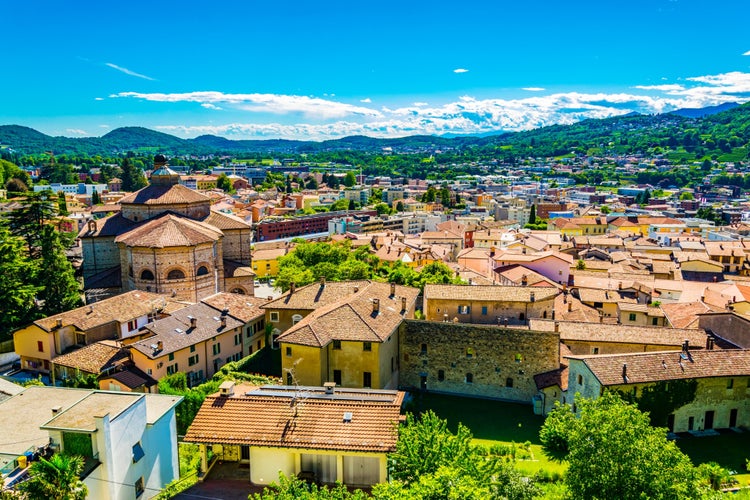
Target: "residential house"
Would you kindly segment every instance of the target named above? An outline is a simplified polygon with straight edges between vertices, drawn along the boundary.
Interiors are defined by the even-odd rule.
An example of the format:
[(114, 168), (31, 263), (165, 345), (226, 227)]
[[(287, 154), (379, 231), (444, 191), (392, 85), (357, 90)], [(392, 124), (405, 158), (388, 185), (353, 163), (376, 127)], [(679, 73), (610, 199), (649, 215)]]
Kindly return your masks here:
[(227, 311), (228, 315), (240, 320), (243, 324), (242, 328), (244, 332), (241, 357), (245, 357), (265, 347), (267, 342), (265, 312), (262, 308), (269, 300), (258, 297), (250, 297), (238, 294), (220, 293), (203, 299), (202, 303), (209, 305), (218, 311)]
[[(297, 313), (299, 320), (278, 336), (277, 341), (282, 351), (282, 367), (287, 384), (318, 385), (331, 381), (340, 386), (385, 389), (398, 387), (398, 329), (403, 319), (413, 317), (419, 289), (392, 284), (366, 281), (362, 282), (349, 282), (349, 293), (343, 294), (340, 299), (313, 310), (303, 317)], [(328, 284), (322, 283), (303, 287), (321, 292)], [(278, 299), (265, 306), (271, 307), (282, 299)], [(344, 292), (346, 284), (338, 289)], [(311, 309), (312, 303), (305, 306)]]
[(426, 284), (424, 291), (424, 304), (423, 309), (426, 321), (448, 321), (473, 324), (508, 325), (526, 324), (530, 318), (552, 318), (555, 297), (561, 292), (556, 287), (544, 286), (537, 287), (496, 285), (486, 286), (479, 285), (475, 286), (434, 284)]
[(516, 264), (521, 265), (538, 273), (559, 284), (568, 284), (571, 276), (571, 270), (574, 260), (572, 256), (556, 251), (548, 251), (537, 253), (518, 253), (510, 251), (502, 251), (496, 253), (493, 258), (496, 272), (507, 266)]
[(667, 326), (668, 322), (664, 313), (660, 308), (645, 304), (631, 303), (617, 303), (617, 317), (620, 324), (626, 325), (645, 326), (660, 327)]
[(203, 455), (203, 471), (211, 466), (207, 459), (208, 448), (225, 463), (237, 463), (238, 468), (243, 466), (252, 484), (265, 485), (278, 481), (280, 473), (330, 485), (338, 481), (350, 487), (368, 487), (388, 480), (386, 454), (395, 451), (404, 392), (393, 391), (339, 388), (330, 383), (324, 387), (274, 386), (253, 387), (235, 386), (230, 382), (222, 387), (222, 392), (206, 398), (186, 434), (184, 442), (200, 444)]
[[(83, 480), (88, 489), (89, 498), (120, 500), (154, 497), (169, 483), (179, 477), (175, 408), (182, 397), (151, 394), (135, 394), (66, 388), (33, 386), (0, 403), (0, 457), (16, 457), (32, 458), (57, 452), (81, 455), (84, 459)], [(14, 460), (3, 468), (7, 486), (16, 481), (22, 481), (27, 470), (21, 467), (25, 461)]]
[(138, 330), (148, 322), (163, 316), (167, 308), (178, 305), (161, 295), (142, 291), (131, 291), (102, 301), (35, 321), (30, 325), (15, 332), (14, 337), (15, 352), (21, 357), (21, 368), (37, 372), (49, 373), (51, 369), (51, 362), (57, 357), (71, 350), (103, 340), (128, 338), (138, 334)]

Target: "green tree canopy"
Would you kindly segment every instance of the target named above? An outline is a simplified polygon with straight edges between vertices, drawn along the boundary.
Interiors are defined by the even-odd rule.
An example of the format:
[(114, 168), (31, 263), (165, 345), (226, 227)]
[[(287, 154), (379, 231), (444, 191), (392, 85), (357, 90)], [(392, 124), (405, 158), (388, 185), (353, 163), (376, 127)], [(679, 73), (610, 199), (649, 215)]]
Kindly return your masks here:
[(557, 413), (572, 411), (569, 405), (558, 406), (551, 412), (542, 428), (540, 436), (556, 435), (559, 439), (554, 441), (546, 438), (544, 444), (547, 450), (558, 452), (563, 448), (558, 440), (567, 438), (567, 459), (569, 466), (565, 476), (565, 481), (573, 498), (590, 499), (635, 499), (652, 498), (671, 499), (700, 498), (709, 490), (688, 458), (673, 442), (666, 440), (666, 429), (651, 427), (648, 416), (635, 406), (624, 401), (616, 393), (606, 392), (595, 400), (576, 397), (578, 416), (572, 419)]
[(85, 500), (89, 491), (85, 484), (80, 480), (79, 476), (83, 469), (84, 461), (80, 456), (71, 456), (57, 453), (48, 460), (42, 458), (38, 461), (32, 463), (29, 470), (30, 479), (20, 485), (20, 489), (27, 494), (30, 499), (67, 500)]
[(74, 275), (74, 271), (71, 264), (67, 259), (61, 234), (52, 225), (45, 225), (41, 231), (41, 256), (40, 269), (44, 271), (37, 277), (37, 284), (41, 289), (37, 297), (42, 304), (41, 311), (44, 316), (49, 316), (75, 308), (83, 305), (80, 292), (80, 285)]
[(33, 278), (37, 273), (37, 262), (25, 259), (25, 244), (22, 239), (11, 234), (7, 227), (0, 226), (0, 314), (4, 320), (0, 324), (0, 340), (6, 340), (14, 330), (36, 318), (36, 295), (40, 288), (33, 283)]

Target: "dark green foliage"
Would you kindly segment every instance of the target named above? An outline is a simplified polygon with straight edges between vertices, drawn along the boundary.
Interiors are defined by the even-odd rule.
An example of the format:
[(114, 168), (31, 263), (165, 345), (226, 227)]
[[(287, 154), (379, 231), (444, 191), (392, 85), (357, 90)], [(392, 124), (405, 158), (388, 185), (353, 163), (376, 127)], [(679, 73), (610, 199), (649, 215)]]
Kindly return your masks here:
[(84, 375), (77, 373), (75, 377), (71, 377), (66, 379), (63, 379), (62, 384), (65, 387), (80, 388), (95, 389), (99, 389), (98, 376), (95, 374), (90, 374)]
[(569, 450), (569, 441), (571, 432), (575, 423), (576, 416), (572, 412), (570, 405), (562, 405), (557, 401), (555, 407), (547, 416), (539, 434), (544, 451), (554, 456), (567, 454)]
[(60, 191), (58, 194), (58, 199), (57, 203), (58, 205), (58, 212), (60, 216), (66, 216), (70, 213), (68, 211), (66, 197), (64, 192)]
[(281, 472), (278, 481), (265, 488), (262, 493), (256, 493), (249, 496), (249, 500), (367, 500), (370, 496), (359, 490), (351, 492), (341, 483), (337, 483), (331, 487), (321, 486), (314, 484), (310, 484), (301, 480), (294, 476), (287, 477)]
[(346, 187), (353, 187), (356, 183), (356, 177), (353, 171), (348, 171), (345, 176), (343, 182)]
[(0, 323), (0, 340), (6, 340), (14, 330), (38, 317), (35, 300), (36, 295), (39, 290), (33, 279), (37, 272), (38, 262), (29, 260), (25, 256), (25, 242), (19, 237), (13, 236), (6, 227), (0, 225), (0, 315), (3, 319)]
[(75, 308), (83, 305), (80, 290), (80, 285), (74, 275), (74, 271), (71, 264), (67, 259), (61, 235), (55, 228), (46, 224), (41, 231), (41, 256), (40, 269), (44, 271), (39, 275), (37, 283), (41, 288), (37, 297), (41, 304), (41, 313), (45, 316), (49, 316)]
[(534, 225), (537, 224), (536, 207), (535, 205), (531, 205), (530, 209), (530, 213), (529, 217), (528, 224)]
[[(643, 388), (638, 396), (634, 401), (640, 410), (649, 414), (651, 424), (655, 426), (666, 426), (669, 415), (678, 409), (694, 400), (696, 394), (698, 383), (694, 378), (684, 380), (661, 381)], [(633, 400), (632, 393), (620, 393), (622, 397), (629, 401)]]
[(217, 180), (217, 188), (227, 193), (232, 194), (236, 192), (233, 186), (231, 181), (226, 173), (222, 173)]
[(25, 193), (22, 198), (13, 199), (22, 206), (14, 210), (8, 215), (8, 222), (11, 233), (26, 240), (29, 257), (35, 258), (39, 256), (41, 244), (41, 230), (56, 214), (56, 197), (51, 190)]
[(70, 456), (62, 454), (55, 454), (48, 460), (42, 458), (38, 461), (32, 463), (29, 470), (30, 479), (22, 483), (19, 489), (28, 495), (29, 499), (66, 500), (84, 500), (88, 492), (86, 485), (78, 478), (84, 466), (84, 460), (79, 456)]
[(135, 166), (133, 162), (129, 158), (125, 158), (122, 163), (121, 167), (122, 171), (122, 190), (128, 192), (136, 191), (146, 186), (147, 182), (144, 174), (142, 170)]

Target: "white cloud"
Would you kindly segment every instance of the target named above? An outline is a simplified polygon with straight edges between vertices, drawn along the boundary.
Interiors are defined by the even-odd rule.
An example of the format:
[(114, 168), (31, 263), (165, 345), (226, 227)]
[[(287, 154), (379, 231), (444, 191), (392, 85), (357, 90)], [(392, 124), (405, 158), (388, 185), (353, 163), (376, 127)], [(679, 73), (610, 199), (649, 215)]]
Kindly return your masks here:
[(69, 128), (65, 130), (67, 133), (75, 135), (79, 135), (83, 136), (90, 135), (85, 130), (79, 129), (73, 129)]
[(678, 84), (663, 84), (661, 85), (647, 85), (649, 86), (643, 85), (635, 86), (632, 88), (643, 90), (652, 90), (664, 92), (669, 92), (685, 90), (683, 86)]
[(100, 124), (99, 127), (105, 129), (109, 129), (110, 127), (110, 125), (104, 124)]
[(613, 93), (597, 92), (561, 92), (547, 95), (538, 93), (517, 99), (490, 98), (462, 95), (448, 101), (428, 103), (417, 101), (405, 106), (382, 106), (377, 110), (362, 106), (307, 96), (292, 96), (269, 94), (226, 94), (219, 92), (195, 92), (184, 94), (142, 94), (131, 92), (117, 94), (111, 97), (134, 98), (162, 102), (195, 102), (205, 107), (216, 106), (231, 107), (235, 113), (244, 111), (282, 114), (299, 113), (297, 124), (287, 118), (284, 123), (267, 123), (260, 117), (244, 120), (235, 116), (234, 123), (195, 126), (191, 124), (176, 125), (164, 124), (158, 129), (186, 137), (209, 133), (237, 139), (250, 138), (285, 138), (323, 140), (358, 134), (376, 137), (396, 137), (417, 134), (478, 134), (525, 130), (553, 124), (568, 124), (589, 118), (604, 118), (636, 112), (646, 114), (664, 113), (680, 108), (699, 108), (729, 101), (746, 102), (750, 100), (750, 73), (731, 72), (722, 74), (697, 76), (680, 79), (681, 84), (641, 85), (628, 92)]
[(201, 106), (207, 109), (216, 110), (221, 110), (224, 109), (211, 103), (202, 103)]
[(750, 56), (750, 50), (742, 54), (744, 56)]
[(123, 67), (121, 67), (112, 63), (105, 63), (105, 65), (116, 70), (131, 76), (153, 81), (155, 80), (154, 78), (141, 74), (135, 72)]
[(463, 68), (456, 68), (458, 69), (454, 69), (453, 72), (458, 74), (465, 73), (466, 73), (470, 70)]
[(525, 87), (521, 89), (526, 91), (533, 92), (539, 92), (544, 91), (547, 89), (540, 87)]
[(101, 97), (96, 97), (95, 100), (98, 101), (102, 101), (105, 99)]
[(109, 96), (113, 98), (135, 98), (149, 101), (174, 103), (181, 102), (194, 102), (203, 105), (207, 104), (231, 106), (237, 109), (252, 112), (261, 112), (277, 114), (301, 113), (310, 118), (320, 118), (325, 119), (342, 118), (348, 116), (358, 116), (374, 118), (382, 116), (379, 111), (369, 108), (325, 99), (303, 96), (272, 94), (227, 94), (215, 91), (199, 91), (186, 93), (150, 93), (124, 92)]
[(373, 101), (369, 98), (364, 98), (366, 99), (362, 99), (358, 102), (365, 103), (370, 103)]

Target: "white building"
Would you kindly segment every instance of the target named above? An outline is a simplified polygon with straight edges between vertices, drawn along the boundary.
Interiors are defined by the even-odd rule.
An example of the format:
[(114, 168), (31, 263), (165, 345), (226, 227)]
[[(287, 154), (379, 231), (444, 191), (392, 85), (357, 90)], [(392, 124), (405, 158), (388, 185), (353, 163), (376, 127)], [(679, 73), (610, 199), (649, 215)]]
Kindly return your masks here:
[[(0, 403), (0, 457), (16, 457), (14, 465), (23, 465), (23, 456), (48, 451), (82, 455), (86, 461), (82, 478), (89, 490), (89, 498), (100, 500), (125, 500), (154, 497), (168, 483), (179, 477), (175, 408), (182, 398), (174, 396), (34, 386)], [(25, 473), (22, 467), (13, 468), (14, 463), (8, 460), (5, 467), (7, 484), (19, 480)]]

